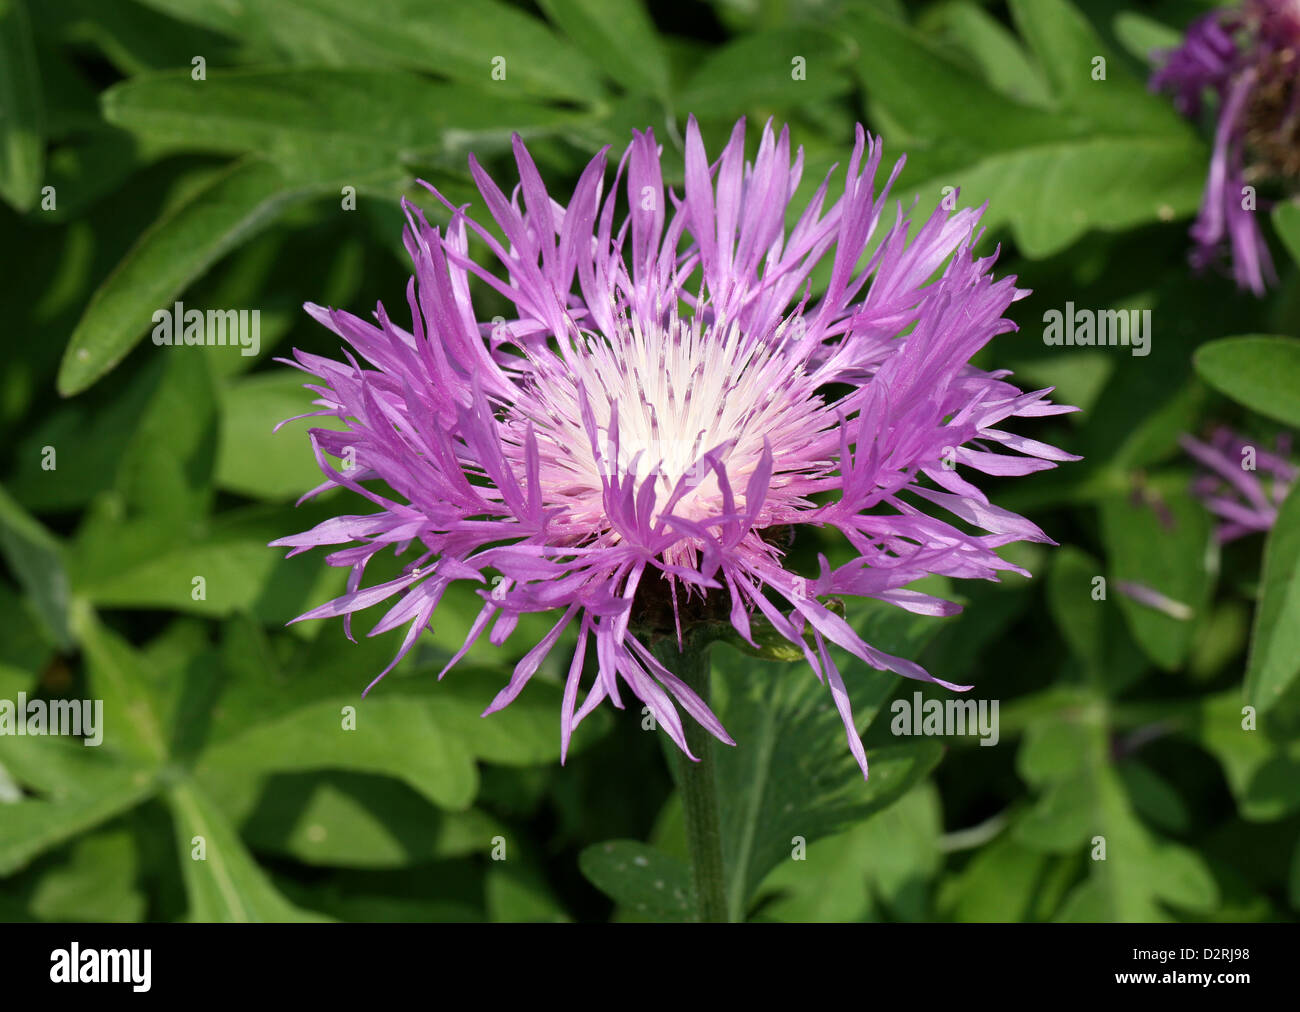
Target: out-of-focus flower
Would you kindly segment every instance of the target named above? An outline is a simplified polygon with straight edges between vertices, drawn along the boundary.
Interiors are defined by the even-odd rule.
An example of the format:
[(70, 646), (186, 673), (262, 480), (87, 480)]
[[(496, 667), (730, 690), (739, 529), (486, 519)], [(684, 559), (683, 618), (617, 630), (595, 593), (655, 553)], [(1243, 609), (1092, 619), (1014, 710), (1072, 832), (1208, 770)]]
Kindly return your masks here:
[(1117, 590), (1135, 601), (1180, 621), (1189, 621), (1194, 615), (1194, 610), (1184, 603), (1173, 599), (1146, 584), (1132, 581), (1117, 580), (1115, 584)]
[(1212, 158), (1199, 215), (1190, 233), (1196, 244), (1191, 259), (1198, 270), (1218, 261), (1230, 249), (1233, 272), (1239, 286), (1261, 294), (1277, 277), (1256, 216), (1256, 200), (1247, 197), (1246, 187), (1275, 182), (1293, 191), (1300, 187), (1300, 0), (1247, 0), (1241, 7), (1217, 10), (1194, 21), (1179, 48), (1157, 55), (1161, 64), (1151, 78), (1151, 88), (1172, 92), (1177, 109), (1189, 118), (1200, 119), (1206, 94), (1217, 96), (1217, 117)]
[[(790, 230), (785, 217), (804, 168), (801, 148), (792, 158), (788, 131), (765, 128), (753, 164), (745, 161), (743, 120), (712, 165), (693, 118), (686, 131), (684, 194), (665, 191), (654, 134), (636, 132), (604, 200), (605, 151), (588, 164), (567, 207), (553, 200), (522, 141), (513, 143), (521, 183), (507, 196), (471, 156), (470, 171), (504, 242), (450, 203), (445, 231), (407, 203), (406, 246), (416, 269), (407, 289), (409, 332), (378, 307), (373, 325), (343, 311), (308, 305), (309, 314), (352, 345), (343, 362), (295, 351), (296, 365), (316, 377), (317, 413), (344, 421), (347, 431), (311, 430), (325, 488), (349, 488), (376, 507), (274, 542), (297, 551), (337, 544), (329, 564), (351, 568), (346, 594), (300, 618), (343, 616), (397, 598), (370, 634), (408, 626), (395, 662), (409, 651), (454, 580), (482, 582), (483, 607), (449, 669), (485, 631), (500, 646), (525, 612), (561, 612), (551, 631), (529, 649), (487, 713), (514, 700), (567, 627), (576, 622), (577, 645), (563, 694), (560, 737), (566, 751), (574, 727), (603, 700), (630, 690), (688, 755), (678, 705), (724, 743), (732, 740), (701, 698), (651, 650), (703, 623), (728, 624), (750, 644), (759, 621), (796, 646), (829, 688), (865, 776), (867, 763), (830, 643), (872, 666), (959, 689), (865, 642), (824, 598), (864, 595), (926, 615), (951, 615), (959, 606), (905, 587), (926, 575), (994, 579), (1001, 570), (1023, 571), (994, 552), (1012, 541), (1051, 542), (1035, 524), (997, 506), (955, 469), (1020, 476), (1075, 457), (1000, 427), (1007, 420), (1073, 411), (972, 365), (969, 358), (995, 335), (1016, 328), (1002, 314), (1024, 292), (971, 252), (981, 211), (939, 208), (917, 228), (885, 202), (902, 161), (875, 192), (881, 149), (859, 126), (842, 193), (827, 206), (829, 174)], [(853, 550), (852, 562), (805, 577), (782, 565), (789, 527), (834, 528)], [(366, 563), (389, 546), (414, 555), (403, 576), (363, 590)], [(474, 278), (512, 303), (514, 318), (485, 323), (470, 297)], [(471, 232), (492, 252), (498, 274), (469, 258)], [(811, 299), (810, 273), (829, 259), (825, 295)], [(592, 640), (597, 670), (578, 703)], [(615, 228), (620, 179), (625, 181), (627, 211)], [(355, 468), (334, 464), (352, 447)]]
[(1221, 427), (1213, 432), (1207, 444), (1185, 435), (1179, 440), (1184, 449), (1208, 470), (1193, 483), (1193, 492), (1222, 522), (1216, 532), (1218, 541), (1227, 542), (1252, 533), (1270, 530), (1297, 474), (1297, 469), (1288, 461), (1290, 442), (1287, 436), (1279, 436), (1275, 453), (1264, 450), (1228, 429)]

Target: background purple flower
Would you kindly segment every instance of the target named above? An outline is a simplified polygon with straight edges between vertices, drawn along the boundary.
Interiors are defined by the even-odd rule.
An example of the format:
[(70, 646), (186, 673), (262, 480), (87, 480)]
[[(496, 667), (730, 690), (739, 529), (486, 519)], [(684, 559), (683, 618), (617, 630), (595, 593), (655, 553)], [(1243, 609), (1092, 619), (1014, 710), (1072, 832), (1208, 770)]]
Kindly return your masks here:
[[(1006, 419), (1072, 412), (968, 362), (993, 335), (1015, 329), (1003, 314), (1024, 293), (972, 252), (980, 211), (938, 209), (917, 226), (886, 200), (902, 161), (876, 193), (882, 147), (859, 127), (843, 188), (828, 207), (829, 174), (790, 230), (786, 213), (803, 171), (802, 149), (792, 155), (788, 131), (765, 128), (753, 163), (744, 160), (744, 120), (711, 165), (693, 118), (686, 134), (684, 194), (666, 190), (654, 135), (636, 132), (604, 197), (605, 151), (590, 161), (566, 207), (553, 200), (522, 141), (513, 141), (520, 182), (507, 196), (471, 156), (470, 170), (504, 243), (456, 206), (444, 231), (408, 203), (405, 243), (416, 269), (406, 291), (412, 329), (401, 328), (378, 306), (374, 325), (343, 311), (308, 305), (308, 312), (350, 344), (342, 362), (297, 351), (295, 364), (315, 377), (318, 413), (345, 421), (348, 431), (311, 430), (325, 488), (348, 487), (376, 507), (274, 542), (298, 551), (337, 544), (328, 562), (351, 569), (347, 593), (300, 618), (343, 616), (397, 598), (371, 634), (408, 626), (394, 665), (410, 649), (454, 580), (483, 582), (481, 610), (449, 669), (482, 634), (501, 645), (524, 613), (557, 610), (558, 622), (523, 658), (487, 713), (511, 703), (570, 624), (578, 626), (561, 719), (564, 748), (577, 724), (606, 698), (621, 708), (623, 690), (640, 699), (685, 752), (679, 706), (725, 743), (732, 740), (700, 698), (652, 653), (651, 644), (716, 614), (752, 643), (752, 621), (763, 620), (799, 649), (832, 694), (864, 775), (866, 760), (830, 643), (875, 667), (960, 689), (866, 643), (821, 597), (870, 596), (922, 614), (950, 615), (958, 606), (906, 587), (926, 575), (994, 579), (1001, 570), (1024, 572), (995, 553), (1013, 540), (1051, 541), (1035, 524), (994, 505), (958, 470), (1019, 476), (1077, 458), (999, 427)], [(787, 569), (771, 528), (807, 524), (835, 528), (853, 550), (853, 561), (806, 577)], [(388, 547), (414, 555), (404, 576), (362, 589), (368, 560)], [(516, 314), (504, 323), (484, 323), (470, 298), (473, 278), (510, 300)], [(470, 234), (481, 239), (501, 269), (494, 273), (468, 256)], [(825, 295), (810, 298), (812, 270), (830, 260)], [(594, 649), (597, 670), (582, 699), (585, 657)], [(614, 227), (621, 182), (628, 211)], [(335, 465), (354, 446), (356, 469)], [(366, 486), (381, 478), (397, 499)]]
[(1212, 264), (1230, 250), (1233, 273), (1239, 285), (1260, 295), (1277, 277), (1253, 207), (1243, 207), (1243, 187), (1277, 180), (1293, 188), (1300, 178), (1300, 5), (1293, 0), (1249, 0), (1242, 7), (1219, 10), (1199, 18), (1189, 27), (1181, 47), (1159, 55), (1161, 65), (1151, 78), (1152, 89), (1171, 91), (1178, 110), (1191, 119), (1200, 119), (1206, 93), (1216, 96), (1217, 108), (1213, 153), (1200, 212), (1190, 232), (1196, 244), (1190, 259), (1198, 270)]
[[(1224, 427), (1219, 427), (1205, 443), (1184, 435), (1180, 445), (1207, 470), (1194, 481), (1193, 491), (1209, 510), (1222, 520), (1215, 534), (1221, 543), (1253, 533), (1271, 530), (1276, 520), (1278, 511), (1297, 476), (1297, 470), (1288, 460), (1290, 441), (1287, 436), (1279, 436), (1276, 453), (1271, 453)], [(1253, 459), (1254, 469), (1246, 469), (1245, 462)]]

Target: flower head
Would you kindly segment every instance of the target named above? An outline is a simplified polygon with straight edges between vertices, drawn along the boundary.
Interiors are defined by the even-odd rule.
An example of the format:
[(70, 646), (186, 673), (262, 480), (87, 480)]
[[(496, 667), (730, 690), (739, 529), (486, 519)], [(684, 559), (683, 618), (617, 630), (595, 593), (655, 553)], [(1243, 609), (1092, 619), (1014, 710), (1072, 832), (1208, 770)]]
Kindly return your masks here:
[(1297, 476), (1297, 469), (1287, 459), (1290, 448), (1289, 437), (1279, 436), (1275, 454), (1264, 450), (1225, 427), (1218, 427), (1205, 443), (1185, 435), (1180, 441), (1184, 449), (1206, 469), (1193, 483), (1193, 492), (1209, 510), (1223, 521), (1215, 532), (1218, 541), (1227, 542), (1246, 535), (1270, 530), (1276, 521), (1279, 510)]
[(1255, 203), (1246, 197), (1248, 185), (1274, 181), (1295, 190), (1300, 181), (1300, 0), (1248, 0), (1239, 8), (1217, 10), (1199, 18), (1188, 29), (1182, 45), (1161, 55), (1161, 65), (1151, 77), (1151, 88), (1173, 92), (1176, 107), (1188, 118), (1199, 119), (1207, 92), (1218, 99), (1212, 160), (1200, 211), (1191, 231), (1195, 244), (1191, 261), (1199, 270), (1217, 261), (1230, 248), (1234, 274), (1240, 287), (1262, 294), (1267, 284), (1277, 281), (1270, 255), (1255, 216)]
[[(338, 517), (275, 543), (299, 551), (340, 544), (327, 561), (351, 569), (347, 593), (300, 618), (343, 616), (397, 598), (371, 634), (408, 626), (397, 660), (410, 649), (454, 580), (477, 581), (484, 605), (449, 669), (484, 632), (499, 646), (525, 613), (556, 611), (557, 623), (525, 656), (486, 713), (513, 701), (570, 624), (578, 631), (560, 718), (564, 749), (576, 724), (606, 697), (620, 708), (624, 690), (639, 698), (688, 755), (678, 705), (725, 743), (732, 740), (700, 698), (650, 648), (708, 616), (728, 623), (751, 644), (759, 621), (796, 646), (831, 692), (865, 776), (866, 760), (830, 643), (879, 669), (938, 682), (916, 663), (884, 653), (863, 640), (824, 598), (869, 596), (921, 614), (950, 615), (958, 606), (906, 587), (925, 575), (995, 579), (1001, 570), (1021, 571), (994, 551), (1013, 540), (1050, 541), (1034, 523), (996, 506), (958, 470), (1020, 476), (1076, 457), (999, 427), (1006, 419), (1072, 412), (968, 362), (995, 335), (1016, 328), (1003, 314), (1024, 293), (971, 252), (981, 211), (939, 208), (917, 227), (886, 200), (902, 161), (877, 193), (881, 146), (859, 127), (842, 191), (831, 200), (829, 173), (790, 229), (786, 215), (803, 171), (803, 153), (766, 126), (752, 164), (745, 160), (743, 120), (712, 165), (693, 118), (686, 133), (684, 193), (666, 190), (654, 134), (636, 132), (604, 197), (605, 151), (588, 163), (567, 206), (553, 200), (522, 141), (513, 141), (520, 183), (508, 197), (471, 156), (470, 170), (503, 242), (457, 206), (443, 230), (408, 203), (405, 242), (416, 271), (406, 290), (412, 329), (400, 328), (380, 305), (371, 324), (343, 311), (308, 305), (308, 313), (351, 345), (343, 362), (295, 351), (296, 365), (314, 376), (319, 413), (344, 421), (347, 431), (311, 430), (325, 488), (346, 487), (371, 501), (374, 512)], [(852, 552), (852, 562), (805, 577), (784, 566), (781, 531), (806, 525), (835, 530)], [(414, 557), (402, 577), (363, 590), (365, 564), (389, 545)], [(514, 318), (485, 323), (470, 295), (473, 278), (510, 300)], [(471, 233), (488, 248), (496, 273), (468, 256)], [(812, 299), (810, 275), (823, 262), (830, 268), (824, 295)], [(596, 671), (578, 703), (593, 640)], [(334, 466), (347, 447), (356, 448), (353, 470)], [(386, 483), (396, 499), (367, 486), (371, 478)], [(622, 189), (627, 210), (614, 227)]]

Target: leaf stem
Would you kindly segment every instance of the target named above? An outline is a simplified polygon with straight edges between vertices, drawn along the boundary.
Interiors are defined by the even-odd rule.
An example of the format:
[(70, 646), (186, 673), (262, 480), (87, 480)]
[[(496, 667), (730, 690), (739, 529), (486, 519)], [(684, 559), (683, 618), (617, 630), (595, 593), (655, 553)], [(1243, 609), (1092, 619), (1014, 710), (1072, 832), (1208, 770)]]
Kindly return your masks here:
[[(713, 736), (695, 721), (688, 718), (684, 721), (687, 746), (699, 761), (693, 761), (684, 754), (678, 754), (678, 785), (682, 796), (686, 833), (699, 919), (705, 922), (725, 922), (729, 920), (719, 807), (713, 753)], [(710, 703), (710, 644), (706, 638), (688, 636), (679, 652), (675, 638), (666, 638), (656, 644), (655, 653), (659, 660), (692, 688), (708, 707)]]

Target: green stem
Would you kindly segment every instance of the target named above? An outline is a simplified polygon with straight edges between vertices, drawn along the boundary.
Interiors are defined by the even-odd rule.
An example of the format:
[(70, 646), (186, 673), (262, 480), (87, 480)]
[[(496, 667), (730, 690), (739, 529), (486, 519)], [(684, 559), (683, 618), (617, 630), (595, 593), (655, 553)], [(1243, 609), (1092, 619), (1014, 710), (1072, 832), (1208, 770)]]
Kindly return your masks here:
[[(713, 754), (713, 736), (690, 717), (683, 720), (688, 748), (700, 761), (693, 761), (683, 754), (678, 754), (678, 785), (682, 796), (687, 840), (700, 921), (725, 922), (729, 920), (727, 907), (720, 818)], [(687, 636), (680, 652), (673, 637), (656, 644), (655, 653), (659, 660), (695, 691), (707, 706), (710, 701), (710, 644)]]

